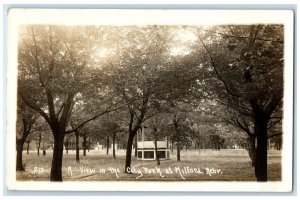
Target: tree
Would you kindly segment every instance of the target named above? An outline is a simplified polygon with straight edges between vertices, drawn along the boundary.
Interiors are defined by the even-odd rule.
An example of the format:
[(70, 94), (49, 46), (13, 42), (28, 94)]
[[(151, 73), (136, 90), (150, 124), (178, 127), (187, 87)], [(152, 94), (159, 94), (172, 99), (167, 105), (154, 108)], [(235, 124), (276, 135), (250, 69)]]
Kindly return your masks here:
[(80, 155), (79, 157), (80, 151), (80, 136), (82, 133), (82, 128), (80, 129), (76, 129), (74, 123), (73, 125), (74, 121), (73, 122), (71, 118), (70, 120), (70, 125), (73, 130), (75, 130), (74, 134), (75, 138), (75, 157), (76, 163), (79, 163), (80, 161)]
[[(44, 132), (46, 132), (50, 130), (48, 125), (44, 120), (43, 118), (39, 117), (37, 117), (36, 121), (35, 122), (35, 126), (33, 131), (32, 129), (32, 134), (29, 135), (31, 136), (27, 138), (28, 140), (28, 142), (34, 141), (37, 149), (37, 156), (41, 155), (40, 154), (40, 151), (42, 147), (42, 141), (47, 140), (48, 135)], [(28, 148), (29, 150), (29, 146), (28, 144)], [(37, 116), (39, 115), (36, 113)]]
[(163, 100), (180, 98), (190, 93), (191, 84), (195, 84), (195, 59), (185, 56), (177, 58), (171, 55), (171, 49), (172, 33), (174, 29), (179, 29), (179, 27), (155, 26), (147, 26), (145, 27), (131, 27), (123, 29), (122, 42), (117, 47), (115, 57), (108, 64), (109, 68), (113, 68), (113, 73), (110, 69), (108, 74), (114, 82), (113, 87), (116, 92), (124, 101), (126, 103), (129, 121), (128, 124), (128, 138), (126, 154), (125, 168), (125, 172), (130, 172), (132, 147), (135, 136), (137, 132), (145, 121), (157, 114), (159, 105)]
[(79, 153), (80, 149), (79, 144), (79, 134), (80, 134), (79, 130), (76, 130), (75, 133), (75, 144), (76, 152), (75, 156), (76, 158), (76, 162), (79, 163), (80, 161)]
[(87, 144), (87, 133), (84, 131), (82, 135), (83, 139), (82, 145), (83, 149), (83, 156), (86, 156)]
[[(267, 181), (267, 153), (268, 125), (274, 113), (282, 107), (283, 85), (283, 26), (279, 25), (250, 25), (248, 26), (223, 26), (211, 28), (214, 30), (206, 30), (206, 39), (199, 31), (199, 39), (209, 59), (205, 64), (213, 69), (214, 75), (218, 80), (215, 90), (218, 95), (219, 99), (229, 107), (240, 112), (244, 116), (250, 115), (252, 117), (254, 126), (254, 134), (257, 139), (256, 153), (255, 172), (258, 181)], [(247, 113), (242, 111), (247, 108)]]
[(142, 124), (146, 119), (152, 117), (157, 111), (152, 107), (156, 100), (155, 95), (162, 92), (159, 84), (160, 74), (160, 66), (163, 65), (162, 60), (166, 50), (165, 28), (149, 27), (136, 29), (132, 28), (126, 31), (123, 38), (125, 42), (119, 46), (120, 52), (120, 58), (112, 62), (110, 66), (114, 66), (114, 74), (111, 73), (111, 77), (115, 82), (113, 87), (116, 92), (125, 102), (127, 106), (129, 118), (128, 127), (128, 138), (126, 154), (125, 169), (125, 173), (130, 173), (132, 147), (135, 135), (136, 135)]
[(156, 159), (157, 165), (160, 165), (160, 161), (159, 156), (157, 142), (158, 140), (166, 137), (169, 136), (168, 127), (170, 125), (169, 121), (170, 122), (169, 114), (162, 111), (164, 110), (160, 108), (160, 112), (151, 118), (147, 121), (147, 127), (152, 130), (151, 134), (154, 144)]
[[(42, 150), (43, 154), (44, 157), (46, 155), (46, 151), (50, 149), (53, 149), (54, 139), (53, 140), (53, 135), (51, 131), (51, 129), (47, 128), (45, 130), (44, 128), (42, 132), (41, 145), (40, 150)], [(42, 125), (43, 128), (46, 125)], [(40, 129), (39, 131), (41, 131)]]
[(66, 154), (68, 154), (69, 149), (71, 140), (71, 136), (69, 135), (68, 134), (65, 138), (65, 143), (64, 147), (65, 145)]
[[(207, 149), (212, 148), (212, 143), (217, 151), (223, 144), (222, 143), (226, 141), (226, 124), (222, 123), (223, 119), (220, 116), (220, 106), (215, 101), (211, 99), (206, 97), (205, 99), (201, 99), (199, 103), (198, 103), (196, 107), (190, 115), (191, 115), (192, 137), (195, 141), (195, 146), (197, 145), (199, 149), (199, 154), (202, 148)], [(213, 143), (212, 141), (212, 137), (216, 137)]]
[(173, 129), (172, 140), (175, 141), (176, 141), (177, 153), (177, 161), (181, 161), (180, 152), (183, 147), (183, 144), (189, 139), (192, 131), (190, 121), (188, 118), (187, 114), (181, 110), (181, 112), (177, 110), (175, 113), (172, 113), (172, 121)]
[(25, 170), (23, 165), (22, 158), (23, 147), (26, 140), (28, 136), (33, 130), (34, 124), (37, 118), (36, 113), (26, 106), (22, 100), (18, 98), (17, 116), (18, 114), (17, 121), (17, 130), (16, 139), (17, 155), (16, 170), (19, 171), (23, 171)]
[[(233, 115), (231, 120), (228, 120), (229, 123), (237, 127), (245, 133), (247, 137), (247, 148), (252, 165), (253, 166), (255, 167), (256, 159), (256, 135), (254, 132), (254, 125), (253, 118), (249, 116), (247, 117), (236, 114), (234, 115)], [(279, 125), (280, 128), (281, 126), (281, 122), (280, 124), (282, 117), (278, 112), (273, 112), (270, 120), (268, 123), (268, 128), (267, 126), (268, 132), (267, 139), (269, 140), (277, 136), (282, 134), (281, 130), (278, 134), (278, 132), (273, 133), (273, 130), (272, 130), (274, 126)]]
[(26, 152), (27, 156), (29, 154), (30, 148), (30, 143), (32, 140), (32, 134), (29, 134), (28, 137), (27, 137), (25, 142), (27, 143)]
[(40, 154), (41, 142), (42, 138), (42, 134), (40, 131), (38, 136), (39, 140), (38, 138), (37, 152), (38, 157)]
[(212, 134), (211, 136), (210, 134), (211, 146), (212, 150), (216, 150), (221, 151), (219, 150), (223, 147), (224, 148), (223, 146), (225, 142), (225, 139), (221, 136), (217, 134)]
[(100, 71), (93, 67), (91, 60), (92, 51), (95, 46), (95, 39), (99, 36), (94, 34), (95, 30), (90, 27), (73, 27), (51, 26), (24, 26), (21, 30), (18, 54), (19, 67), (18, 82), (18, 92), (25, 104), (39, 113), (47, 122), (51, 128), (54, 139), (54, 146), (50, 176), (50, 181), (62, 181), (62, 166), (64, 138), (66, 134), (78, 131), (81, 127), (112, 109), (111, 105), (102, 110), (99, 108), (92, 111), (88, 119), (83, 119), (73, 130), (69, 129), (69, 123), (70, 117), (75, 106), (92, 94), (94, 99), (103, 100), (102, 96), (106, 93), (102, 90), (104, 86), (100, 83), (99, 76)]
[(102, 133), (104, 133), (106, 135), (107, 139), (107, 144), (106, 142), (107, 150), (107, 156), (108, 154), (108, 150), (110, 146), (109, 137), (113, 138), (112, 139), (111, 143), (112, 145), (112, 151), (113, 159), (116, 159), (116, 144), (117, 134), (121, 132), (125, 132), (127, 130), (123, 128), (121, 123), (119, 121), (118, 123), (118, 118), (115, 116), (120, 112), (115, 112), (117, 113), (112, 113), (108, 114), (104, 120), (102, 122)]

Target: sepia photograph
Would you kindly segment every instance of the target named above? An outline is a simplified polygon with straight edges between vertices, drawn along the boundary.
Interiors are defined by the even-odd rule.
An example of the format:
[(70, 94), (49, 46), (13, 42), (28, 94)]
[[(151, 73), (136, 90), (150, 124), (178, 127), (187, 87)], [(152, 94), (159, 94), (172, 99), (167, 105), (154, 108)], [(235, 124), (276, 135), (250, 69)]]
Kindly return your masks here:
[(8, 189), (35, 190), (53, 190), (174, 191), (292, 191), (292, 163), (293, 133), (292, 129), (293, 83), (293, 13), (288, 11), (240, 11), (142, 10), (90, 10), (12, 9), (9, 14), (9, 56), (8, 78), (10, 76), (8, 102), (10, 114), (7, 135)]

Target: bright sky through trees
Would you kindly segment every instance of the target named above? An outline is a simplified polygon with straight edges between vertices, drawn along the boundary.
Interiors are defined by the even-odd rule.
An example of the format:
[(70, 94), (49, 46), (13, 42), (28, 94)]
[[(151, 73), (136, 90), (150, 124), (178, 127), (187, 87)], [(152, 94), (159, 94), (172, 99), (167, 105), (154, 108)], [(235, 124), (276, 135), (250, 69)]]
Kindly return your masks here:
[[(184, 30), (180, 29), (181, 30), (175, 30), (174, 36), (173, 37), (173, 41), (175, 41), (172, 46), (170, 50), (170, 55), (173, 56), (183, 56), (187, 55), (192, 52), (191, 51), (189, 47), (190, 45), (195, 44), (193, 43), (197, 41), (197, 36), (192, 32), (188, 30)], [(113, 53), (113, 49), (108, 47), (102, 48), (104, 47), (100, 48), (95, 52), (94, 58), (96, 62), (100, 62), (104, 60), (105, 58)]]

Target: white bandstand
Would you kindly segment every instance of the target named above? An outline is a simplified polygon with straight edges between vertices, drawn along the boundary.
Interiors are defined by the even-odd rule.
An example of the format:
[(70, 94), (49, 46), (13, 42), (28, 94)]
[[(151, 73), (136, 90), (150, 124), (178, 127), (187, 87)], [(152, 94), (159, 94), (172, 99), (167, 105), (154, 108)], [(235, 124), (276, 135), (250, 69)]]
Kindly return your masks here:
[[(157, 141), (157, 154), (156, 156), (155, 148), (155, 144), (154, 140), (152, 141), (145, 141), (145, 127), (141, 127), (138, 133), (137, 134), (137, 160), (156, 160), (157, 157), (157, 155), (160, 160), (166, 160), (170, 159), (170, 154), (169, 143), (167, 138), (166, 136), (164, 141)], [(140, 139), (141, 141), (138, 140)]]

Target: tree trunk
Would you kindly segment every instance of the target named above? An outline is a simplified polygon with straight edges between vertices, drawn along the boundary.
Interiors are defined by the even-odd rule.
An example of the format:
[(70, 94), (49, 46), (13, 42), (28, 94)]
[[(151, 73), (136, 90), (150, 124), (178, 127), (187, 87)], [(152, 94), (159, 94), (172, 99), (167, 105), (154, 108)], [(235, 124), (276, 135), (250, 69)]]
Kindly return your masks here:
[(76, 147), (76, 162), (79, 163), (80, 162), (79, 153), (79, 133), (77, 130), (75, 133), (75, 141), (76, 145), (75, 143)]
[(17, 147), (17, 157), (16, 170), (19, 171), (25, 171), (22, 161), (22, 158), (23, 146), (25, 142), (25, 140), (19, 139), (18, 138), (16, 143)]
[(39, 133), (39, 138), (38, 145), (37, 154), (39, 157), (40, 153), (41, 139), (41, 133)]
[(178, 136), (177, 139), (177, 161), (180, 161), (180, 141)]
[(167, 149), (169, 149), (169, 142), (168, 138), (166, 138), (167, 144)]
[(199, 142), (199, 149), (202, 149), (203, 147), (203, 142), (202, 137)]
[(43, 150), (43, 156), (46, 156), (46, 152), (45, 147), (43, 142), (42, 152)]
[(89, 136), (88, 145), (88, 153), (90, 151), (91, 145), (90, 138)]
[(86, 135), (86, 133), (84, 133), (83, 138), (83, 156), (86, 156), (86, 148), (87, 150), (86, 146), (87, 148), (87, 143), (86, 138), (87, 140)]
[(121, 149), (122, 147), (119, 139), (117, 142), (117, 145), (118, 149)]
[(117, 133), (113, 132), (112, 145), (113, 143), (113, 159), (116, 159), (115, 146), (116, 134)]
[(202, 146), (202, 139), (201, 137), (198, 143), (198, 146), (199, 154), (201, 154)]
[(108, 156), (109, 152), (109, 136), (107, 136), (106, 147), (106, 153)]
[(253, 167), (255, 167), (255, 163), (256, 151), (256, 147), (255, 142), (256, 138), (253, 134), (253, 136), (248, 136), (248, 153), (251, 160), (251, 163)]
[(263, 114), (259, 114), (261, 115), (256, 115), (254, 120), (255, 132), (256, 136), (257, 134), (257, 142), (256, 153), (255, 170), (255, 174), (258, 182), (266, 182), (267, 180), (267, 143), (268, 139), (267, 136), (267, 132), (268, 118)]
[(130, 133), (128, 139), (126, 151), (126, 155), (125, 168), (125, 173), (131, 173), (131, 161), (132, 147), (135, 134), (131, 132)]
[(154, 139), (155, 153), (156, 157), (157, 165), (160, 165), (160, 160), (158, 155), (157, 144), (157, 134), (155, 133)]
[(52, 161), (50, 177), (50, 181), (62, 181), (62, 165), (63, 153), (64, 135), (63, 133), (56, 133), (54, 139), (54, 147)]
[(180, 135), (179, 126), (175, 121), (174, 124), (176, 132), (177, 147), (177, 161), (180, 161), (180, 149), (181, 151), (180, 144)]
[(209, 135), (210, 141), (210, 145), (212, 150), (214, 150), (214, 146), (213, 137), (212, 135)]
[(65, 146), (66, 150), (66, 154), (68, 154), (69, 146), (69, 139), (67, 139), (66, 142)]
[(173, 139), (171, 142), (171, 153), (173, 153)]
[(27, 141), (27, 154), (29, 154), (30, 142), (31, 141)]
[(138, 139), (135, 135), (136, 141), (135, 139), (134, 146), (135, 152), (134, 156), (137, 157), (137, 145), (138, 141), (136, 140)]

